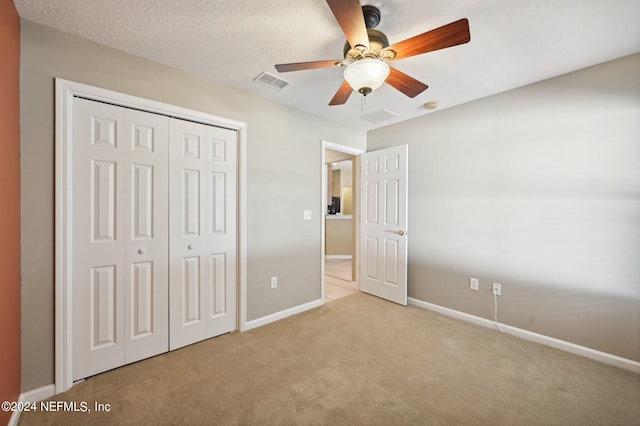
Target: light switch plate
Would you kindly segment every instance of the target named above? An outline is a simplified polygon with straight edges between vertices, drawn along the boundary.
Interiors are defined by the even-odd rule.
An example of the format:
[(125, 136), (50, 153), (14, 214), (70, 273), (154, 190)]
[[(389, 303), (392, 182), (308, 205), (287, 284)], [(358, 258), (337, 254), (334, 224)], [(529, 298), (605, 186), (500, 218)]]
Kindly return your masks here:
[(312, 216), (311, 214), (311, 210), (304, 210), (303, 213), (303, 220), (307, 221), (311, 220)]
[(478, 291), (479, 287), (479, 280), (476, 278), (470, 278), (470, 289), (473, 290)]

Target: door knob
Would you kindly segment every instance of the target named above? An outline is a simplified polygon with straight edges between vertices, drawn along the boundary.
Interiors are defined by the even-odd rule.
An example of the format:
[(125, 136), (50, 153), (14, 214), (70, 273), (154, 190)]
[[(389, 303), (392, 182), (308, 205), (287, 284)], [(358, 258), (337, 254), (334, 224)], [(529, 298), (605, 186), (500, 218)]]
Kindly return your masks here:
[(192, 250), (193, 249), (193, 245), (189, 244), (188, 247), (189, 250)]
[(402, 230), (399, 230), (395, 231), (390, 231), (401, 236), (404, 236), (405, 234), (406, 233)]
[(139, 254), (143, 254), (147, 251), (143, 248), (139, 248), (141, 249), (138, 249), (138, 252)]

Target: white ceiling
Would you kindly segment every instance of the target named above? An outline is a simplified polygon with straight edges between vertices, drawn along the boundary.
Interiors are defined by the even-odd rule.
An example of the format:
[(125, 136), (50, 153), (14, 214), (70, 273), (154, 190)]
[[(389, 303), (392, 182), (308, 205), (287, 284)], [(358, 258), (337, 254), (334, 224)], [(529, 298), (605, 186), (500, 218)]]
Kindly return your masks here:
[[(345, 39), (326, 2), (321, 0), (15, 0), (20, 17), (188, 72), (224, 85), (231, 86), (306, 112), (319, 115), (355, 128), (367, 130), (428, 113), (423, 104), (430, 101), (439, 102), (437, 110), (450, 107), (640, 51), (640, 0), (362, 0), (362, 4), (373, 4), (381, 10), (382, 18), (377, 28), (387, 35), (391, 44), (462, 18), (470, 19), (471, 43), (394, 62), (394, 67), (431, 86), (413, 100), (387, 85), (368, 96), (364, 108), (359, 94), (353, 93), (346, 105), (329, 107), (328, 103), (342, 82), (342, 68), (333, 68), (277, 74), (274, 64), (341, 58)], [(265, 70), (292, 83), (280, 92), (254, 83), (253, 79)], [(364, 120), (360, 117), (382, 109), (398, 114), (397, 118), (376, 124)]]

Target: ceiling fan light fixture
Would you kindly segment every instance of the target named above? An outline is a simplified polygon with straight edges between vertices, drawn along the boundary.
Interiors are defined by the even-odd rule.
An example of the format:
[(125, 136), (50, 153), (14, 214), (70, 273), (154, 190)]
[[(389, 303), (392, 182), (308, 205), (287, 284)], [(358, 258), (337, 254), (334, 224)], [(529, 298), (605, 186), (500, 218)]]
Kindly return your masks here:
[(382, 60), (366, 58), (352, 63), (344, 70), (344, 78), (352, 88), (365, 96), (377, 89), (385, 82), (390, 73), (390, 68), (388, 64)]

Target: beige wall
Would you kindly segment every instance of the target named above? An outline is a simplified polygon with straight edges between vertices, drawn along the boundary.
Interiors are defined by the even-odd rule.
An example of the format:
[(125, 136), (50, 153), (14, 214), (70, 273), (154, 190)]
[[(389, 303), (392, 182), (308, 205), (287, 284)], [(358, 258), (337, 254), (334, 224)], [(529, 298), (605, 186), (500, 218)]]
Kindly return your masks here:
[[(54, 78), (58, 77), (221, 116), (248, 123), (247, 183), (248, 195), (248, 268), (247, 287), (248, 321), (320, 298), (321, 216), (316, 214), (311, 221), (302, 221), (302, 210), (321, 211), (321, 139), (364, 149), (366, 141), (365, 134), (202, 79), (29, 22), (22, 22), (21, 114), (24, 125), (21, 140), (23, 286), (22, 291), (22, 391), (28, 391), (54, 382), (54, 111)], [(268, 277), (276, 275), (279, 279), (278, 288), (271, 290)], [(283, 159), (290, 159), (288, 168), (282, 168)]]
[[(492, 281), (501, 282), (503, 295), (499, 298), (501, 322), (640, 362), (640, 77), (640, 53), (621, 59), (368, 133), (368, 151), (399, 144), (409, 144), (409, 296), (484, 318), (493, 319), (493, 297), (490, 290)], [(480, 292), (469, 291), (469, 277), (480, 278)]]
[(342, 186), (342, 201), (341, 210), (344, 215), (353, 215), (353, 192), (352, 187), (348, 186)]
[(353, 256), (352, 218), (340, 217), (328, 217), (325, 221), (325, 239), (326, 237), (325, 252), (326, 255), (346, 255)]
[[(351, 169), (343, 169), (345, 168), (333, 169), (331, 164), (327, 166), (331, 168), (331, 177), (328, 188), (331, 188), (328, 192), (328, 197), (340, 197), (341, 200), (340, 205), (340, 210), (338, 213), (349, 215), (353, 214), (353, 198), (352, 194), (353, 178)], [(350, 159), (345, 161), (351, 162), (354, 160)], [(347, 190), (345, 193), (345, 187)]]
[[(20, 338), (20, 161), (20, 129), (19, 86), (20, 58), (20, 20), (12, 0), (0, 0), (0, 134), (2, 138), (0, 145), (0, 303), (0, 401), (17, 401), (20, 393), (20, 367), (21, 363)], [(0, 410), (0, 424), (7, 424), (12, 413), (8, 411)]]
[(341, 191), (341, 170), (332, 170), (331, 189), (331, 196), (334, 197), (340, 197)]

